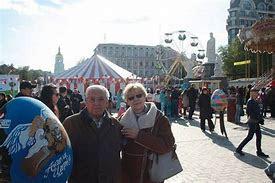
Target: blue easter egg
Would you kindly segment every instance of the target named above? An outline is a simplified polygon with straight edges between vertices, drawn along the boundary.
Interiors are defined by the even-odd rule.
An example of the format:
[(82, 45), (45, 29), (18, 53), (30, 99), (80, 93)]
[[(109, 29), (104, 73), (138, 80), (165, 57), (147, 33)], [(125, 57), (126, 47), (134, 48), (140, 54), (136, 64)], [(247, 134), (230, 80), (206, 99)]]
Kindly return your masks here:
[(62, 182), (66, 182), (71, 173), (73, 160), (71, 144), (67, 134), (64, 128), (57, 117), (54, 114), (47, 106), (38, 100), (28, 97), (19, 97), (12, 100), (5, 105), (2, 111), (3, 113), (0, 120), (0, 148), (3, 162), (6, 158), (10, 159), (9, 163), (6, 165), (8, 170), (7, 177), (13, 182), (27, 183), (32, 182), (54, 182), (58, 183)]

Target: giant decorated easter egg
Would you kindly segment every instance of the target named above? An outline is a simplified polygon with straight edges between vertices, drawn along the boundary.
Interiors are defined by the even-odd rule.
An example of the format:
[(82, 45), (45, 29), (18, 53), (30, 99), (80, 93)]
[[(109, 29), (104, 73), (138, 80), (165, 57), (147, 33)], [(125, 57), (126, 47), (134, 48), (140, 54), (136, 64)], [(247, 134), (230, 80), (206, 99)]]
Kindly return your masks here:
[(224, 92), (224, 91), (220, 89), (216, 89), (213, 93), (211, 97), (211, 107), (217, 112), (223, 111), (227, 106), (228, 101), (227, 100), (227, 96)]
[(0, 150), (1, 156), (0, 160), (3, 174), (2, 179), (20, 183), (39, 182), (54, 182), (58, 183), (66, 182), (72, 170), (72, 148), (67, 133), (57, 117), (54, 114), (47, 106), (38, 100), (28, 97), (18, 97), (7, 103), (1, 110), (3, 112), (0, 121)]

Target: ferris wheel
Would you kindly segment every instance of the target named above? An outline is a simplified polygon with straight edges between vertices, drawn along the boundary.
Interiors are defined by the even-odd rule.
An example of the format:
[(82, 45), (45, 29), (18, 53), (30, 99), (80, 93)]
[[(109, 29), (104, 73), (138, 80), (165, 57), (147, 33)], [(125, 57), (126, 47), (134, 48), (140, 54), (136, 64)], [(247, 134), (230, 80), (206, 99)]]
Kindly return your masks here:
[[(185, 78), (193, 78), (193, 73), (192, 69), (196, 66), (200, 65), (203, 61), (205, 57), (205, 51), (197, 36), (196, 36), (189, 32), (182, 30), (178, 30), (180, 31), (176, 31), (164, 34), (165, 38), (164, 39), (164, 45), (169, 48), (175, 50), (175, 54), (170, 57), (163, 58), (163, 46), (159, 46), (157, 49), (157, 63), (158, 67), (162, 69), (166, 76), (164, 80), (166, 84), (173, 78), (183, 78), (183, 70), (185, 70)], [(174, 60), (172, 64), (169, 68), (166, 68), (164, 64), (167, 59)]]

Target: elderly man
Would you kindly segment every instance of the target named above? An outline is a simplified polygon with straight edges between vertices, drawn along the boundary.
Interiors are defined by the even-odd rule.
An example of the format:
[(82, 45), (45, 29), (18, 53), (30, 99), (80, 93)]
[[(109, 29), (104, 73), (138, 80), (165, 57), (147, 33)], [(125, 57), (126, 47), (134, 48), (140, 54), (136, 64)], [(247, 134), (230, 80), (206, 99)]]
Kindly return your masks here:
[(67, 118), (64, 122), (64, 126), (69, 136), (72, 145), (73, 153), (73, 168), (71, 176), (69, 179), (69, 183), (89, 182), (98, 183), (116, 183), (120, 182), (120, 161), (121, 139), (120, 125), (106, 110), (108, 105), (109, 93), (107, 89), (100, 85), (94, 85), (88, 87), (86, 91), (86, 103), (87, 107), (82, 110), (81, 112)]

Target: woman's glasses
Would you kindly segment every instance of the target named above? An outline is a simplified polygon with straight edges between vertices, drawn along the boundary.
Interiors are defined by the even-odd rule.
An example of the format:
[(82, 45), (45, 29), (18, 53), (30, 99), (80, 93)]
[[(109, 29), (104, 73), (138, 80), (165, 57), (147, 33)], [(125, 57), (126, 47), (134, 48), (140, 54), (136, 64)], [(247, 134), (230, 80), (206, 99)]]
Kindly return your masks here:
[(135, 99), (135, 98), (139, 99), (142, 98), (143, 94), (137, 94), (137, 95), (130, 97), (128, 97), (128, 100), (131, 101)]

